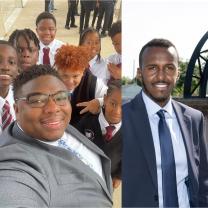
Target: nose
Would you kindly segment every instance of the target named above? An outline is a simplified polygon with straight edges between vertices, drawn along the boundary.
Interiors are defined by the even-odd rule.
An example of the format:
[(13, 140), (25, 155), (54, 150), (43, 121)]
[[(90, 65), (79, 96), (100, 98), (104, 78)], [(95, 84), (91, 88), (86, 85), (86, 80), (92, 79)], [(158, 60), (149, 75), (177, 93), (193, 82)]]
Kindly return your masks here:
[(118, 105), (118, 106), (114, 108), (114, 111), (117, 115), (121, 115), (122, 109), (121, 110), (121, 105)]
[(66, 78), (68, 79), (64, 81), (65, 85), (66, 85), (68, 90), (73, 90), (74, 83), (74, 79), (72, 78)]
[(1, 65), (1, 70), (4, 71), (8, 71), (9, 69), (9, 65), (7, 61), (3, 61)]
[(45, 112), (48, 113), (54, 113), (59, 111), (60, 110), (60, 106), (57, 105), (55, 101), (54, 101), (52, 97), (49, 97), (48, 101), (44, 107), (43, 107)]
[(165, 76), (165, 70), (162, 68), (158, 68), (157, 72), (157, 76), (158, 80), (163, 80)]
[(24, 49), (26, 50), (23, 50), (22, 55), (25, 59), (26, 58), (30, 56), (30, 53), (28, 49)]

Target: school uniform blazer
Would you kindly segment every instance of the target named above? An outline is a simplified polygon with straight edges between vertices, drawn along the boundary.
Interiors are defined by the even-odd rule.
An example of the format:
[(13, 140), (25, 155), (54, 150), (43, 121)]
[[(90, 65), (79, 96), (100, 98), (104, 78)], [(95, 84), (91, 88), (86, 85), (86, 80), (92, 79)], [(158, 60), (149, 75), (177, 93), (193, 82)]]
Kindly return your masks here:
[(111, 159), (111, 176), (114, 177), (121, 178), (121, 162), (122, 146), (122, 142), (121, 127), (112, 138), (111, 141), (107, 142), (103, 137), (102, 132), (99, 121), (99, 114), (94, 115), (90, 113), (87, 113), (80, 121), (79, 123), (74, 126), (90, 140), (103, 150), (106, 155)]
[[(122, 177), (122, 203), (123, 207), (159, 207), (158, 196), (158, 189), (156, 159), (152, 135), (149, 121), (145, 105), (142, 98), (142, 94), (140, 92), (133, 100), (123, 106), (123, 121), (122, 125), (123, 143)], [(202, 113), (196, 110), (178, 102), (172, 101), (173, 106), (181, 131), (186, 151), (188, 163), (188, 179), (187, 184), (190, 203), (191, 206), (203, 206), (208, 207), (208, 156), (207, 141), (206, 141), (203, 128), (204, 122)]]
[(110, 161), (100, 149), (70, 125), (65, 131), (68, 132), (92, 151), (100, 156), (102, 164), (104, 180), (88, 166), (86, 165), (68, 150), (50, 145), (44, 143), (28, 136), (20, 130), (16, 123), (12, 123), (7, 130), (0, 137), (0, 207), (112, 207), (112, 183), (110, 175)]

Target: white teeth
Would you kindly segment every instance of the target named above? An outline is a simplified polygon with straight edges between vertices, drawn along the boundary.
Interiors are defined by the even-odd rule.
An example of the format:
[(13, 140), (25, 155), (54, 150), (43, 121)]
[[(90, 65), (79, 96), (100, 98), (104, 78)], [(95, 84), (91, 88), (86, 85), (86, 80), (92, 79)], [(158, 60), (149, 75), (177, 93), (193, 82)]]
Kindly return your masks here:
[(56, 125), (60, 122), (56, 121), (58, 122), (50, 122), (46, 124), (50, 125)]
[(160, 88), (164, 88), (167, 87), (167, 84), (161, 84), (163, 83), (159, 84), (156, 84), (155, 86)]
[(0, 78), (10, 78), (10, 76), (8, 75), (0, 75)]

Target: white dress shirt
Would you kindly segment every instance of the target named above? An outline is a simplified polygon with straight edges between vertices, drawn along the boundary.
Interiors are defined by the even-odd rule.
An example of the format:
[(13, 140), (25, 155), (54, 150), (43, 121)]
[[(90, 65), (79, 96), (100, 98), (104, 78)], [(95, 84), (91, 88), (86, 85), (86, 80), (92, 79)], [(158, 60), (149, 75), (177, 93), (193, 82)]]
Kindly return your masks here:
[[(101, 79), (97, 78), (95, 89), (95, 98), (98, 99), (98, 100), (100, 104), (100, 106), (103, 106), (103, 98), (104, 96), (107, 92), (108, 87), (107, 87)], [(73, 91), (76, 89), (70, 91), (68, 92), (73, 94)]]
[[(102, 110), (101, 111), (99, 114), (99, 117), (98, 118), (102, 133), (102, 135), (105, 135), (106, 133), (106, 127), (110, 125), (106, 120)], [(114, 136), (118, 131), (121, 127), (121, 122), (120, 122), (116, 124), (113, 124), (113, 125), (115, 128), (112, 133), (112, 136)]]
[(14, 121), (16, 119), (15, 112), (13, 106), (14, 102), (13, 93), (12, 86), (10, 86), (8, 93), (6, 97), (7, 98), (4, 98), (0, 96), (0, 116), (1, 114), (0, 119), (0, 135), (2, 132), (2, 127), (1, 129), (2, 123), (2, 119), (3, 107), (7, 99), (8, 103), (9, 101), (10, 108), (10, 112)]
[(97, 54), (92, 60), (90, 60), (89, 64), (90, 66), (90, 70), (92, 73), (93, 74), (97, 77), (103, 80), (103, 81), (106, 85), (107, 83), (110, 78), (110, 73), (107, 66), (107, 63), (101, 56), (99, 61), (97, 58), (98, 58)]
[(50, 65), (53, 66), (54, 64), (54, 59), (56, 52), (57, 49), (61, 47), (64, 43), (62, 41), (55, 39), (47, 46), (45, 45), (40, 41), (40, 45), (39, 56), (38, 64), (43, 64), (43, 48), (50, 48), (49, 55), (50, 61)]
[[(99, 155), (98, 155), (92, 151), (82, 143), (74, 137), (68, 133), (64, 132), (63, 136), (59, 139), (55, 141), (50, 141), (52, 142), (40, 140), (39, 141), (44, 143), (50, 145), (54, 146), (59, 147), (59, 140), (64, 140), (66, 143), (75, 154), (73, 155), (81, 155), (81, 157), (78, 157), (82, 162), (91, 168), (104, 180), (104, 176), (102, 166), (101, 160)], [(20, 125), (17, 122), (18, 127), (24, 132)], [(69, 149), (68, 151), (70, 151)]]
[[(171, 134), (172, 140), (173, 149), (175, 160), (176, 172), (177, 188), (179, 207), (183, 207), (185, 208), (190, 207), (189, 203), (187, 187), (186, 186), (185, 181), (188, 175), (188, 168), (186, 151), (181, 132), (172, 104), (171, 99), (162, 109), (166, 110), (165, 114), (165, 118)], [(142, 95), (147, 111), (151, 129), (153, 140), (156, 158), (158, 186), (159, 202), (159, 207), (163, 207), (163, 203), (162, 182), (161, 158), (159, 136), (158, 129), (159, 117), (156, 113), (162, 108), (148, 97), (143, 90)]]

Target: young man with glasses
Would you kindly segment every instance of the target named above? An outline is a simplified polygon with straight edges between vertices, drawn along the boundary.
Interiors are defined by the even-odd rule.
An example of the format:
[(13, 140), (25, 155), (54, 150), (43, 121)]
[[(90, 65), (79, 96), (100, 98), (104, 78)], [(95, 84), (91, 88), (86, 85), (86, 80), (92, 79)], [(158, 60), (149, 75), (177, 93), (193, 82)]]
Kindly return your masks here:
[(21, 207), (112, 207), (112, 201), (111, 196), (112, 192), (112, 183), (110, 175), (110, 161), (98, 147), (92, 143), (74, 128), (68, 124), (71, 116), (71, 106), (68, 97), (67, 89), (55, 70), (48, 66), (40, 65), (34, 65), (31, 69), (20, 74), (14, 81), (14, 89), (15, 109), (17, 121), (11, 124), (0, 139), (0, 207), (12, 207), (16, 206)]

